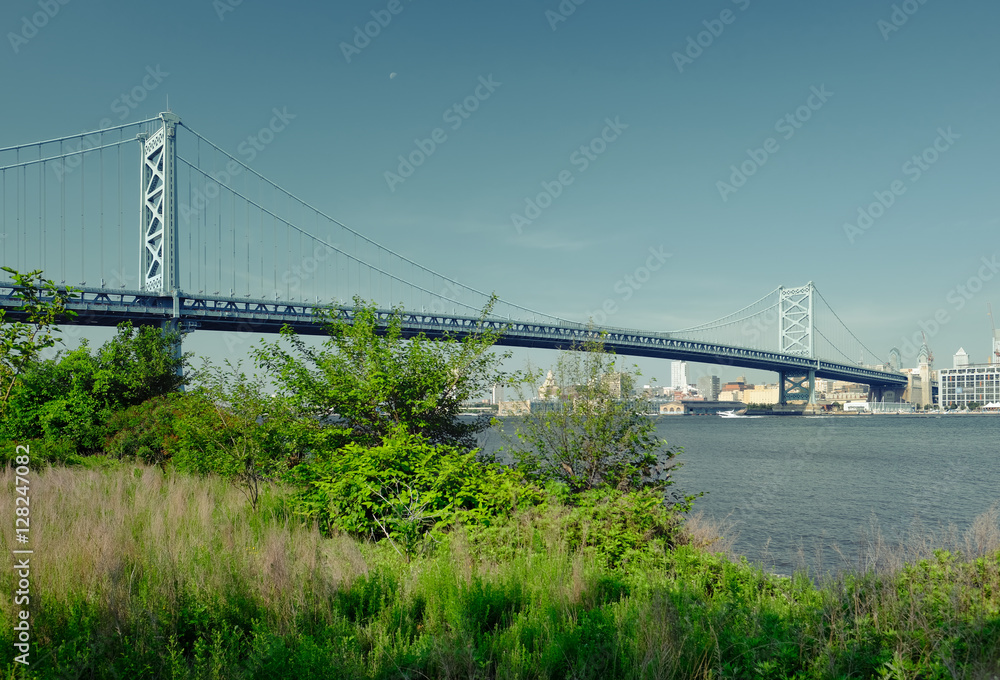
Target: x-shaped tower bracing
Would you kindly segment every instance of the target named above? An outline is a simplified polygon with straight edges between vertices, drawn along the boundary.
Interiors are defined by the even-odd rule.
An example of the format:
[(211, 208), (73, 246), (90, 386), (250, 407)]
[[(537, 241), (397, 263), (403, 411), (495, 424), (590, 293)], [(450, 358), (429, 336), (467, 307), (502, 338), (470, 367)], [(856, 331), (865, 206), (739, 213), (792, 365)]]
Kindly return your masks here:
[[(795, 288), (779, 287), (779, 352), (803, 356), (809, 358), (814, 358), (814, 284), (810, 281), (807, 285)], [(780, 402), (784, 403), (788, 397), (804, 400), (810, 403), (815, 403), (815, 371), (810, 370), (806, 376), (793, 376), (779, 375)]]

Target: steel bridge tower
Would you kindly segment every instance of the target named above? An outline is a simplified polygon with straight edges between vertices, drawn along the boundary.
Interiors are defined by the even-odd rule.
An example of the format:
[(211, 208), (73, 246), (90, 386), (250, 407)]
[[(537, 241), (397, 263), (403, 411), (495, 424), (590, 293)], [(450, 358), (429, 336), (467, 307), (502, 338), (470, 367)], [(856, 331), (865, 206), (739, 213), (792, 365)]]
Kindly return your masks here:
[[(140, 253), (140, 289), (158, 297), (173, 297), (173, 315), (161, 323), (164, 332), (184, 333), (184, 329), (180, 323), (179, 272), (177, 253), (176, 127), (181, 121), (177, 115), (169, 111), (159, 114), (163, 125), (151, 135), (141, 134), (137, 137), (141, 146), (140, 186), (141, 190)], [(175, 358), (182, 355), (181, 340), (174, 345)]]
[[(815, 359), (814, 328), (814, 285), (811, 281), (804, 286), (795, 288), (779, 287), (779, 352), (797, 355)], [(815, 370), (811, 368), (806, 376), (794, 376), (779, 372), (779, 403), (785, 404), (789, 397), (798, 400), (804, 400), (809, 404), (815, 404)]]

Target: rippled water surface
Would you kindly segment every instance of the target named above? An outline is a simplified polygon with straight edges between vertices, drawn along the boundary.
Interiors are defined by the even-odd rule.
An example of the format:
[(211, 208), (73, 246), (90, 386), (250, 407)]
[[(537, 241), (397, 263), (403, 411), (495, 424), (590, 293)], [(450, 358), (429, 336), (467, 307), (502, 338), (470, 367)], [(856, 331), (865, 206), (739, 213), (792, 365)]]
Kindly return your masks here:
[[(721, 418), (707, 417), (661, 417), (657, 422), (658, 433), (672, 445), (683, 446), (682, 468), (673, 475), (684, 492), (708, 492), (694, 504), (710, 518), (730, 521), (738, 536), (734, 549), (782, 574), (804, 565), (819, 573), (855, 566), (864, 535), (875, 518), (883, 536), (892, 543), (904, 538), (919, 524), (926, 530), (938, 530), (952, 524), (963, 530), (979, 515), (1000, 501), (1000, 416), (955, 416), (931, 417), (887, 416)], [(497, 445), (501, 439), (494, 433), (487, 438), (486, 448)]]

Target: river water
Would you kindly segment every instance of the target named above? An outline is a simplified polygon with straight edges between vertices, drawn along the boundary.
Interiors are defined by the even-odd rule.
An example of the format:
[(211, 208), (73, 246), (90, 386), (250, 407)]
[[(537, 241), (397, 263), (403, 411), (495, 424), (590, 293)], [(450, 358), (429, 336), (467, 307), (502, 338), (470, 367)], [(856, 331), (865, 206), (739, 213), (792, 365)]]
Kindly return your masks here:
[[(879, 416), (725, 418), (686, 416), (662, 417), (657, 420), (657, 433), (671, 445), (684, 447), (678, 458), (684, 465), (673, 474), (677, 487), (687, 493), (706, 492), (693, 506), (708, 518), (730, 525), (725, 534), (735, 536), (734, 551), (785, 575), (805, 566), (815, 575), (857, 567), (875, 523), (888, 544), (906, 543), (916, 531), (926, 534), (953, 525), (962, 532), (975, 517), (1000, 502), (1000, 416)], [(487, 450), (500, 444), (502, 438), (494, 432), (484, 443)]]

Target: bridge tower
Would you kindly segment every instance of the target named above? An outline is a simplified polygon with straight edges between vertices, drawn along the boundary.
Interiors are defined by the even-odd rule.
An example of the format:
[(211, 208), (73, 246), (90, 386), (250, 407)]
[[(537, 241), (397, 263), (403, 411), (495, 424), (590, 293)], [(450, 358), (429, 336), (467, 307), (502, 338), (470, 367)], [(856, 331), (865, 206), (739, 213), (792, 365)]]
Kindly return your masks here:
[[(177, 216), (176, 165), (176, 127), (181, 121), (177, 115), (169, 111), (159, 114), (163, 125), (151, 135), (139, 134), (138, 139), (142, 148), (140, 174), (141, 193), (140, 254), (141, 289), (159, 297), (173, 296), (172, 315), (161, 323), (164, 332), (184, 333), (179, 318), (179, 275), (176, 224)], [(176, 357), (182, 356), (180, 336), (173, 349)]]
[(174, 113), (160, 113), (162, 127), (150, 136), (144, 134), (137, 137), (143, 146), (140, 171), (141, 189), (140, 256), (141, 290), (170, 296), (178, 287), (177, 241), (176, 234), (176, 127), (180, 120)]
[[(798, 355), (815, 359), (813, 302), (815, 285), (810, 281), (807, 285), (795, 288), (779, 287), (779, 352)], [(811, 368), (806, 376), (793, 376), (783, 373), (779, 373), (779, 403), (784, 404), (788, 398), (806, 401), (810, 404), (815, 404), (815, 370)]]

